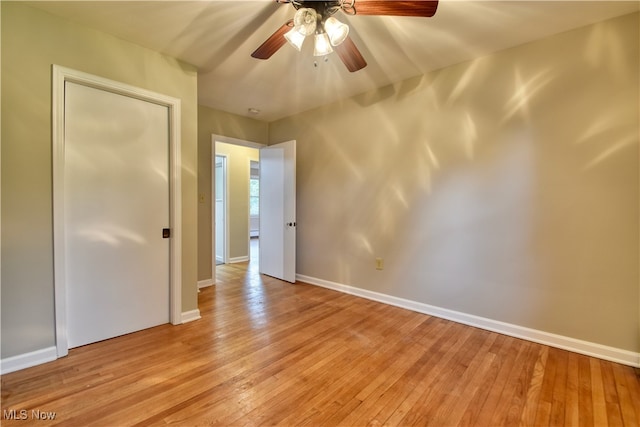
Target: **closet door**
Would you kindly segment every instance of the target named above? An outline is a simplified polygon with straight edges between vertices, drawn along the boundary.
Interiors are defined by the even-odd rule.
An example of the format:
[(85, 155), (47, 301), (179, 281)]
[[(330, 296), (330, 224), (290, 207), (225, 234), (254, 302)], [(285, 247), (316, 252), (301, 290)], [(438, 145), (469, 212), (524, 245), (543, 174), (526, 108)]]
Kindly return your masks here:
[(66, 81), (65, 88), (64, 234), (68, 338), (69, 348), (75, 347), (170, 322), (169, 239), (163, 236), (163, 229), (169, 227), (169, 107)]

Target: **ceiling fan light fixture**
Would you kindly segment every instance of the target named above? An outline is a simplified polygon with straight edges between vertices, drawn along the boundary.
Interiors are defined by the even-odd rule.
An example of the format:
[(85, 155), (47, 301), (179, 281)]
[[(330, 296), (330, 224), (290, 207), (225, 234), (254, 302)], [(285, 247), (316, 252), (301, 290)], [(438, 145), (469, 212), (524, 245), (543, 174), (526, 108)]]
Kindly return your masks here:
[(305, 36), (311, 35), (315, 32), (317, 24), (318, 16), (317, 12), (313, 9), (309, 8), (301, 8), (297, 10), (294, 16), (294, 28), (300, 33)]
[(314, 56), (321, 56), (326, 55), (333, 52), (329, 38), (327, 34), (323, 32), (324, 33), (317, 33), (315, 36), (314, 52)]
[(302, 34), (295, 28), (293, 28), (284, 35), (284, 36), (291, 46), (295, 47), (298, 51), (301, 51), (301, 48), (306, 36)]
[(345, 24), (333, 17), (328, 17), (324, 23), (324, 28), (329, 38), (331, 45), (336, 46), (340, 45), (347, 37), (349, 33), (349, 27)]

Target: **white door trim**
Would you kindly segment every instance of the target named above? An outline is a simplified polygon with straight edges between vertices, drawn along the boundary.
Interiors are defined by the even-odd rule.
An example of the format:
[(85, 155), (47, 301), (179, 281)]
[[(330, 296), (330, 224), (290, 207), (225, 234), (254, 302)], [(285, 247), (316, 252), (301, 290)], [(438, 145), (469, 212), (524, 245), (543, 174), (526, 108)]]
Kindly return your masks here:
[(216, 141), (229, 144), (243, 146), (258, 149), (268, 146), (264, 144), (251, 141), (220, 135), (212, 134), (212, 152), (215, 157), (215, 143)]
[(62, 357), (68, 354), (65, 260), (64, 223), (64, 173), (65, 161), (64, 128), (65, 82), (68, 81), (169, 107), (169, 191), (171, 236), (170, 241), (170, 320), (172, 324), (182, 324), (181, 301), (182, 284), (181, 251), (182, 232), (181, 175), (181, 140), (180, 136), (181, 104), (179, 99), (53, 64), (52, 75), (52, 120), (53, 172), (53, 221), (54, 243), (54, 278), (56, 341), (57, 356)]

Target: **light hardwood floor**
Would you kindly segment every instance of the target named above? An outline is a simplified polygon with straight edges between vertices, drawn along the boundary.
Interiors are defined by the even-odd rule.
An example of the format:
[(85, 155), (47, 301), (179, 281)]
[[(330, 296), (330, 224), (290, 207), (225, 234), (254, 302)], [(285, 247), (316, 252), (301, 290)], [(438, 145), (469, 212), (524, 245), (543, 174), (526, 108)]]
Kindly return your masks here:
[[(201, 320), (180, 326), (166, 325), (71, 350), (69, 356), (47, 364), (2, 376), (2, 418), (25, 411), (32, 423), (2, 419), (2, 426), (58, 424), (72, 426), (187, 425), (390, 425), (483, 426), (506, 425), (638, 426), (640, 422), (640, 379), (633, 368), (543, 346), (301, 283), (294, 285), (257, 275), (256, 268), (245, 263), (218, 267), (218, 284), (200, 292)], [(31, 410), (55, 413), (55, 420), (33, 422)]]

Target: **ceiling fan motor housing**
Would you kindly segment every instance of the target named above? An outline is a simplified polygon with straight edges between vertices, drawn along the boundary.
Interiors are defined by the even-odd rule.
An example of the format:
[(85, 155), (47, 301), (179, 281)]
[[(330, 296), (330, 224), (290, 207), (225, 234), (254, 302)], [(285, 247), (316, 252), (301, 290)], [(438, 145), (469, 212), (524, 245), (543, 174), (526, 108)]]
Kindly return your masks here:
[[(343, 1), (337, 0), (326, 1), (302, 0), (292, 0), (291, 3), (295, 9), (307, 8), (315, 10), (318, 16), (318, 21), (323, 21), (330, 16), (334, 14), (343, 7)], [(347, 2), (348, 5), (351, 2)]]

